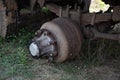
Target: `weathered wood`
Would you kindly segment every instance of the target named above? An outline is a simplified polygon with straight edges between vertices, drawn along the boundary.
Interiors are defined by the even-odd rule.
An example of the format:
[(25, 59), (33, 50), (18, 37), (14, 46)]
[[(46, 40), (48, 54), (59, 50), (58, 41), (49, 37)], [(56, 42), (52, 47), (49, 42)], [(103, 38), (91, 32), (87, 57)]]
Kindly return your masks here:
[(112, 17), (114, 21), (120, 21), (120, 6), (116, 6), (114, 7), (113, 8), (113, 17)]
[[(112, 20), (112, 17), (113, 13), (80, 13), (77, 11), (71, 10), (69, 11), (70, 17), (68, 17), (82, 24), (83, 25), (91, 24), (92, 22), (92, 24), (101, 22), (103, 21), (107, 21)], [(56, 15), (60, 16), (59, 15), (60, 11), (59, 13), (60, 9), (59, 11), (60, 7), (54, 4), (47, 4), (47, 6), (51, 12), (56, 13)], [(62, 9), (62, 17), (66, 17), (66, 9)], [(92, 21), (92, 20), (95, 15), (95, 18), (94, 23)], [(81, 20), (81, 22), (79, 21), (77, 20)], [(81, 18), (80, 16), (81, 14)]]
[(100, 23), (98, 22), (108, 21), (112, 19), (112, 13), (105, 13), (99, 14), (89, 13), (85, 13), (87, 14), (82, 14), (81, 17), (81, 21), (83, 22), (80, 22), (84, 25), (91, 24), (92, 22), (91, 21), (94, 16), (95, 16), (95, 20), (94, 23)]

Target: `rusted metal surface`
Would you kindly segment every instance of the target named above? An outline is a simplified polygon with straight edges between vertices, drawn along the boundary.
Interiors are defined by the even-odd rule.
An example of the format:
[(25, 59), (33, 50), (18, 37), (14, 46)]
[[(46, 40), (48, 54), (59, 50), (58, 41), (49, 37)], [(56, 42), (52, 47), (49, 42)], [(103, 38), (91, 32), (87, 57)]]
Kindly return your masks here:
[(114, 40), (118, 40), (119, 42), (120, 38), (120, 34), (114, 34), (102, 33), (98, 32), (96, 29), (92, 28), (91, 27), (91, 31), (92, 31), (94, 36), (92, 37), (97, 38), (101, 38)]
[[(46, 23), (44, 24), (43, 25), (40, 30), (37, 31), (36, 34), (35, 38), (34, 38), (32, 43), (29, 48), (30, 50), (33, 54), (32, 56), (34, 56), (34, 52), (35, 53), (35, 56), (43, 57), (47, 57), (47, 58), (56, 62), (61, 62), (66, 61), (66, 60), (75, 58), (80, 51), (82, 42), (82, 37), (81, 33), (78, 28), (78, 26), (73, 23), (73, 22), (68, 19), (64, 18), (58, 18), (54, 20)], [(34, 44), (37, 44), (38, 48), (34, 46), (37, 46)], [(69, 35), (72, 34), (71, 36)], [(35, 52), (33, 51), (37, 51)], [(42, 56), (39, 56), (40, 55)]]
[[(114, 25), (114, 23), (110, 21), (106, 21), (108, 22), (103, 22), (93, 25), (87, 25), (85, 28), (84, 32), (88, 39), (89, 38), (92, 40), (101, 38), (105, 39), (118, 40), (119, 42), (120, 38), (120, 33), (118, 29), (120, 29), (120, 27), (119, 23), (118, 23)], [(117, 28), (118, 31), (116, 31)]]
[(55, 37), (54, 36), (50, 31), (46, 30), (42, 29), (44, 30), (38, 30), (35, 35), (36, 35), (29, 47), (30, 52), (33, 57), (39, 57), (37, 58), (42, 57), (48, 57), (48, 60), (49, 58), (51, 62), (53, 59), (53, 57), (57, 56), (58, 53), (58, 49)]
[(120, 21), (120, 6), (117, 6), (113, 7), (113, 20), (116, 21)]
[(68, 55), (66, 59), (72, 59), (77, 56), (77, 53), (78, 55), (81, 49), (82, 41), (82, 34), (78, 27), (78, 25), (77, 25), (71, 20), (62, 18), (58, 18), (58, 19), (53, 20), (53, 22), (59, 25), (62, 29), (67, 39), (68, 45)]

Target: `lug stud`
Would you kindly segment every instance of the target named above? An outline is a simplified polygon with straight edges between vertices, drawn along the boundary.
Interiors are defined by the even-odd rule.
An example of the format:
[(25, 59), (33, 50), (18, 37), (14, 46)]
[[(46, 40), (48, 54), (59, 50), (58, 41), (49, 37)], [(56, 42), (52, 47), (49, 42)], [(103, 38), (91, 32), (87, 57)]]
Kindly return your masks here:
[(44, 35), (48, 35), (48, 32), (46, 31), (45, 30)]
[(42, 32), (39, 30), (35, 33), (36, 36), (40, 36)]

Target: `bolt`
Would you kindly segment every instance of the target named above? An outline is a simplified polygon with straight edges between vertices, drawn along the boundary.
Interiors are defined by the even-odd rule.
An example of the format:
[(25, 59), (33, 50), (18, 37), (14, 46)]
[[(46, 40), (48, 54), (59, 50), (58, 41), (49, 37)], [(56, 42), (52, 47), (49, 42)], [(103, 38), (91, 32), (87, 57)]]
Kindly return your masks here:
[(53, 55), (51, 52), (50, 56), (52, 57)]
[(41, 35), (41, 31), (39, 30), (34, 34), (40, 36)]
[(49, 33), (50, 32), (46, 31), (45, 30), (44, 35), (48, 35)]

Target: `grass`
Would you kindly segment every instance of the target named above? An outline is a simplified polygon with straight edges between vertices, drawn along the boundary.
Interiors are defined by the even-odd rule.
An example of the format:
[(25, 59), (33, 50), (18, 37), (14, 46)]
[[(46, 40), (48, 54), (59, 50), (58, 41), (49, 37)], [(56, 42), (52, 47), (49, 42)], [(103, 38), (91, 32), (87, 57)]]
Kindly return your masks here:
[(27, 35), (23, 35), (25, 34), (23, 31), (21, 35), (20, 33), (18, 37), (12, 36), (6, 39), (4, 39), (0, 38), (0, 80), (3, 79), (8, 78), (12, 76), (14, 77), (15, 76), (20, 75), (25, 76), (29, 76), (27, 77), (31, 76), (31, 72), (30, 74), (28, 70), (27, 70), (29, 66), (28, 67), (29, 60), (27, 54), (28, 56), (28, 52), (26, 47), (28, 42), (27, 38), (28, 39), (30, 38), (32, 34), (27, 33)]
[(84, 61), (84, 58), (89, 60), (86, 60), (94, 63), (96, 62), (94, 61), (100, 62), (98, 61), (102, 62), (103, 60), (103, 63), (105, 59), (113, 58), (113, 57), (117, 59), (119, 58), (120, 48), (119, 42), (118, 41), (114, 41), (101, 39), (100, 41), (100, 39), (95, 41), (92, 41), (88, 40), (84, 42), (86, 43), (82, 45), (84, 45), (82, 51), (83, 49), (83, 54), (81, 55)]

